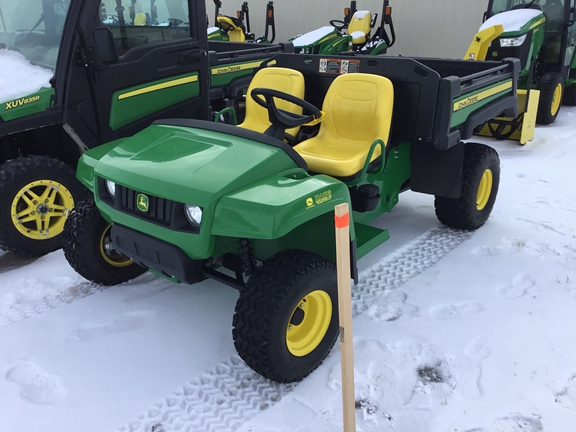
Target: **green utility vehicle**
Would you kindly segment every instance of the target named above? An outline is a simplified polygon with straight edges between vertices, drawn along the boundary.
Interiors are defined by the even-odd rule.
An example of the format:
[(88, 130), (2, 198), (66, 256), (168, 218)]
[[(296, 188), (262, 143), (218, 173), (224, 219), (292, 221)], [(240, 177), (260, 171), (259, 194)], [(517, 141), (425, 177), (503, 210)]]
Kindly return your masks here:
[(214, 0), (215, 6), (215, 26), (207, 28), (208, 41), (227, 41), (242, 42), (265, 43), (270, 43), (274, 42), (275, 36), (275, 30), (274, 7), (273, 2), (270, 0), (266, 6), (265, 29), (264, 35), (257, 37), (251, 32), (250, 17), (248, 2), (243, 3), (240, 11), (237, 11), (237, 17), (221, 15), (219, 11), (222, 5), (221, 0)]
[(330, 20), (330, 26), (325, 26), (290, 39), (297, 53), (332, 55), (351, 51), (368, 55), (378, 55), (385, 54), (389, 48), (395, 43), (396, 37), (392, 17), (392, 9), (388, 0), (383, 0), (382, 12), (379, 26), (372, 34), (372, 29), (376, 26), (378, 15), (366, 10), (356, 10), (356, 0), (352, 0), (350, 6), (344, 9), (344, 20)]
[(574, 54), (576, 42), (576, 29), (574, 13), (575, 0), (490, 0), (484, 16), (485, 20), (474, 40), (471, 47), (475, 45), (479, 50), (471, 49), (466, 56), (467, 59), (484, 60), (496, 60), (508, 57), (515, 57), (521, 60), (519, 109), (520, 117), (512, 119), (500, 118), (489, 124), (485, 131), (497, 138), (513, 138), (520, 139), (524, 122), (530, 128), (534, 122), (545, 125), (553, 123), (557, 116), (563, 99), (565, 105), (576, 105), (576, 60)]
[[(203, 1), (109, 0), (0, 0), (0, 64), (8, 54), (18, 57), (23, 67), (41, 66), (52, 72), (44, 87), (4, 100), (0, 97), (0, 248), (28, 256), (41, 255), (61, 247), (61, 234), (67, 214), (87, 192), (75, 178), (76, 161), (85, 150), (115, 139), (132, 135), (146, 127), (155, 119), (175, 117), (211, 119), (214, 111), (230, 106), (241, 107), (244, 103), (244, 93), (257, 66), (273, 54), (292, 49), (291, 45), (250, 45), (228, 42), (208, 42), (206, 36), (206, 13)], [(24, 70), (13, 69), (13, 76), (19, 80)]]
[(193, 284), (210, 277), (240, 290), (233, 322), (233, 337), (237, 351), (250, 367), (267, 378), (280, 382), (299, 381), (317, 367), (327, 355), (338, 335), (334, 218), (334, 205), (345, 202), (351, 206), (350, 227), (351, 270), (354, 280), (358, 279), (357, 260), (389, 238), (388, 231), (370, 226), (371, 221), (396, 206), (400, 192), (410, 190), (434, 195), (438, 220), (451, 227), (473, 231), (485, 223), (493, 207), (499, 184), (499, 159), (496, 151), (485, 145), (461, 141), (470, 138), (476, 126), (499, 114), (514, 115), (516, 110), (516, 85), (520, 67), (518, 59), (490, 62), (392, 57), (278, 54), (259, 70), (250, 84), (245, 122), (238, 126), (187, 119), (159, 120), (134, 136), (108, 143), (82, 154), (76, 175), (94, 196), (78, 205), (67, 220), (64, 235), (64, 254), (73, 268), (88, 280), (107, 285), (122, 283), (148, 270), (172, 281)]

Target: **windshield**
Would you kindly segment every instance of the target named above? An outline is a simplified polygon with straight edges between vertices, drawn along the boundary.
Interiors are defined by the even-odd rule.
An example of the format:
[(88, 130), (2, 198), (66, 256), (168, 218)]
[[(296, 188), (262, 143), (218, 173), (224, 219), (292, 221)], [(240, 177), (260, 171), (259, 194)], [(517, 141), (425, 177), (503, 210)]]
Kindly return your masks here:
[(498, 13), (516, 8), (522, 8), (522, 5), (528, 6), (530, 3), (534, 7), (540, 7), (546, 15), (550, 14), (557, 15), (558, 10), (563, 10), (564, 6), (564, 0), (536, 0), (533, 2), (530, 0), (493, 0), (491, 3), (491, 8), (488, 12), (488, 18)]
[(70, 0), (0, 0), (0, 48), (16, 51), (23, 55), (30, 63), (54, 70), (55, 68), (64, 24)]

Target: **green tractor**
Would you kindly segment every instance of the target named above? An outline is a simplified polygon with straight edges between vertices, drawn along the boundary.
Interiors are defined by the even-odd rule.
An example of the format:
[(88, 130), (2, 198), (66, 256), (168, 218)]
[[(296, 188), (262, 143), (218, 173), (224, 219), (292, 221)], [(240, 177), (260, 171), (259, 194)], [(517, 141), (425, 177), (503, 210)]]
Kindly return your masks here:
[(519, 63), (517, 59), (489, 62), (358, 55), (288, 54), (273, 56), (255, 75), (249, 87), (245, 121), (238, 126), (190, 119), (164, 119), (131, 137), (113, 141), (84, 153), (78, 164), (77, 177), (94, 195), (74, 208), (66, 223), (63, 248), (66, 259), (79, 274), (96, 283), (114, 286), (148, 271), (174, 282), (194, 284), (208, 277), (240, 290), (233, 320), (233, 340), (239, 355), (258, 373), (277, 382), (298, 381), (315, 369), (327, 356), (338, 335), (338, 304), (334, 220), (334, 206), (346, 202), (350, 208), (350, 266), (353, 279), (358, 280), (357, 261), (389, 238), (388, 230), (375, 227), (370, 223), (396, 206), (401, 192), (408, 190), (434, 195), (436, 214), (441, 223), (457, 229), (474, 230), (486, 223), (496, 200), (500, 171), (498, 154), (490, 146), (462, 141), (470, 138), (476, 126), (500, 114), (513, 116), (517, 113), (516, 97)]
[[(337, 54), (352, 51), (356, 53), (371, 55), (385, 54), (388, 48), (394, 44), (396, 38), (389, 1), (384, 0), (382, 10), (380, 26), (372, 33), (377, 21), (378, 15), (366, 10), (357, 10), (356, 1), (352, 1), (350, 7), (344, 9), (344, 20), (330, 20), (330, 26), (325, 26), (290, 39), (297, 53), (316, 54)], [(389, 28), (390, 36), (385, 29)]]
[(520, 58), (521, 68), (519, 86), (519, 106), (520, 116), (516, 118), (498, 118), (490, 122), (483, 128), (481, 133), (501, 139), (519, 139), (522, 145), (532, 137), (534, 123), (548, 125), (555, 121), (562, 103), (566, 105), (576, 105), (576, 60), (574, 56), (576, 41), (576, 30), (574, 12), (574, 0), (490, 0), (484, 17), (485, 21), (475, 37), (465, 58), (472, 60), (498, 60), (509, 57)]
[(265, 31), (264, 35), (256, 38), (254, 33), (251, 33), (250, 19), (248, 2), (243, 3), (240, 11), (237, 11), (237, 17), (221, 15), (219, 11), (222, 5), (221, 0), (214, 0), (216, 9), (214, 18), (215, 26), (207, 28), (207, 34), (208, 40), (213, 41), (247, 42), (262, 43), (273, 43), (275, 36), (275, 30), (274, 7), (273, 2), (270, 0), (266, 6)]

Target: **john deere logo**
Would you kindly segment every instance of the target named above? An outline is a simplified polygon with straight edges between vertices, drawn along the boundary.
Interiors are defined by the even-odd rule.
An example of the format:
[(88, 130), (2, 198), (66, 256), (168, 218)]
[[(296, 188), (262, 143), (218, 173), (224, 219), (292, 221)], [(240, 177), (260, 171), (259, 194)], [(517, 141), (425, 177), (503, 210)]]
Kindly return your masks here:
[(137, 197), (137, 207), (140, 211), (145, 212), (147, 212), (149, 207), (149, 199), (146, 195), (142, 194), (138, 194)]

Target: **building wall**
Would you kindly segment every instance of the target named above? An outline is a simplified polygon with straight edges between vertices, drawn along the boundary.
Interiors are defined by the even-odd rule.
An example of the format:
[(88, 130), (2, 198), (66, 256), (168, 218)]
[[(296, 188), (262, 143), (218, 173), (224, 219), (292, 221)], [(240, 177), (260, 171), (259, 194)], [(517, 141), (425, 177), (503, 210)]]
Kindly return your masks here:
[[(463, 57), (469, 44), (482, 22), (482, 17), (487, 6), (488, 0), (390, 0), (390, 4), (397, 37), (396, 43), (388, 52), (393, 55), (457, 58)], [(294, 36), (329, 24), (332, 19), (343, 20), (344, 8), (350, 5), (350, 0), (274, 0), (277, 33), (276, 42), (285, 41)], [(251, 31), (260, 37), (264, 32), (265, 8), (268, 0), (249, 0)], [(357, 10), (369, 10), (380, 15), (382, 11), (383, 0), (357, 0)], [(236, 10), (240, 9), (243, 0), (223, 0), (222, 14), (236, 16)], [(214, 18), (214, 6), (213, 1), (207, 0), (206, 4), (211, 26)]]

